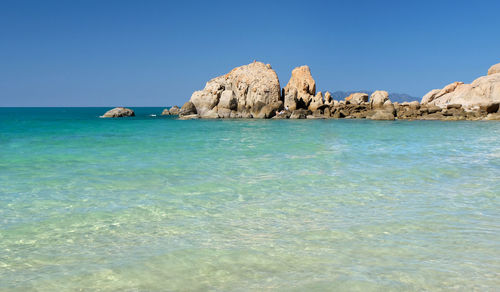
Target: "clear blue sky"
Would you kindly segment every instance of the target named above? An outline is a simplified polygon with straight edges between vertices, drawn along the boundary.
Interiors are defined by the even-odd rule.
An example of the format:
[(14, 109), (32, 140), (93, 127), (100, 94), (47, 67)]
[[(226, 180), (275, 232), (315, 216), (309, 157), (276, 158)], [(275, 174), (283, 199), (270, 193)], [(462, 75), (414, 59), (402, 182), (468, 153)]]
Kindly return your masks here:
[(90, 0), (44, 1), (0, 0), (0, 106), (164, 106), (185, 103), (193, 91), (202, 89), (209, 79), (225, 73), (234, 67), (257, 60), (272, 64), (284, 88), (294, 67), (305, 64), (310, 66), (319, 90), (381, 89), (421, 96), (428, 91), (458, 80), (469, 82), (486, 73), (489, 66), (500, 61), (500, 1), (194, 1), (128, 1)]

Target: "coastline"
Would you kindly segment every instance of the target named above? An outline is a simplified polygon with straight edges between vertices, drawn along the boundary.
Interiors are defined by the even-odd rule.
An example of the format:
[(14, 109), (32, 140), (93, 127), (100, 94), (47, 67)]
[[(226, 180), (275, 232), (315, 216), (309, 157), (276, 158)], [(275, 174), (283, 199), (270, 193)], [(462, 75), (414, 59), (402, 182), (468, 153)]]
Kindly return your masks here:
[[(316, 92), (316, 83), (308, 66), (301, 66), (294, 69), (287, 85), (281, 89), (278, 77), (270, 64), (254, 61), (253, 63), (235, 68), (228, 73), (208, 81), (204, 89), (193, 93), (190, 99), (180, 108), (176, 106), (164, 109), (161, 114), (178, 116), (180, 120), (202, 119), (222, 119), (246, 118), (269, 119), (330, 119), (413, 120), (444, 120), (448, 121), (467, 120), (500, 120), (500, 63), (490, 67), (486, 76), (479, 77), (470, 84), (455, 81), (441, 89), (430, 90), (420, 101), (404, 102), (391, 102), (388, 91), (380, 90), (374, 91), (370, 96), (363, 92), (352, 93), (343, 100), (334, 100), (330, 92)], [(134, 111), (128, 108), (118, 107), (108, 111), (101, 117), (127, 117), (134, 116)]]

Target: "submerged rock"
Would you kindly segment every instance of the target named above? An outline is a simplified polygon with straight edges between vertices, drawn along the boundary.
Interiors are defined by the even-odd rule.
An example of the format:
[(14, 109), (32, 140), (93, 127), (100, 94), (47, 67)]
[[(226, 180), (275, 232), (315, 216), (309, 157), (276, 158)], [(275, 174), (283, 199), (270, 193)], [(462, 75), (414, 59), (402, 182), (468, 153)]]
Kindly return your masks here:
[(115, 108), (110, 110), (101, 116), (101, 118), (111, 118), (124, 117), (128, 117), (135, 116), (135, 115), (134, 111), (128, 108), (121, 107), (117, 107)]

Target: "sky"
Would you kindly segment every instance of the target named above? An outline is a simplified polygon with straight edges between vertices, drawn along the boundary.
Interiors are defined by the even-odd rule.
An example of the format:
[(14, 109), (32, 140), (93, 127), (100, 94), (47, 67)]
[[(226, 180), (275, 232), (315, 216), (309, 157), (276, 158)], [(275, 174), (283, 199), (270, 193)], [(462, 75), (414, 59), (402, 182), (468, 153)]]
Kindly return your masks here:
[(319, 91), (384, 90), (420, 97), (429, 91), (455, 81), (470, 82), (486, 73), (490, 66), (500, 62), (500, 1), (383, 1), (258, 1), (174, 1), (80, 0), (50, 1), (0, 0), (0, 106), (162, 106), (181, 105), (189, 99), (193, 91), (204, 89), (206, 81), (254, 60), (270, 63), (279, 76), (282, 88), (287, 84), (294, 66), (309, 65)]

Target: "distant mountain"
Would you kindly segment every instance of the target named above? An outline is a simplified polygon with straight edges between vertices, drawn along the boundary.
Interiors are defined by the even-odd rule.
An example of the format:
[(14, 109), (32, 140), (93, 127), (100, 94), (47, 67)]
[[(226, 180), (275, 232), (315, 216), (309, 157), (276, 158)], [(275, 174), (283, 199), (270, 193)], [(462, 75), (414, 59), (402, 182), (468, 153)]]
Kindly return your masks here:
[[(420, 101), (421, 98), (412, 96), (404, 93), (391, 93), (393, 92), (389, 93), (389, 99), (393, 102), (397, 102), (401, 103), (403, 102)], [(360, 92), (366, 93), (370, 95), (374, 92), (370, 90), (359, 90), (357, 91), (336, 91), (332, 93), (331, 92), (333, 99), (338, 100), (342, 100), (346, 98), (348, 96), (353, 93)]]

